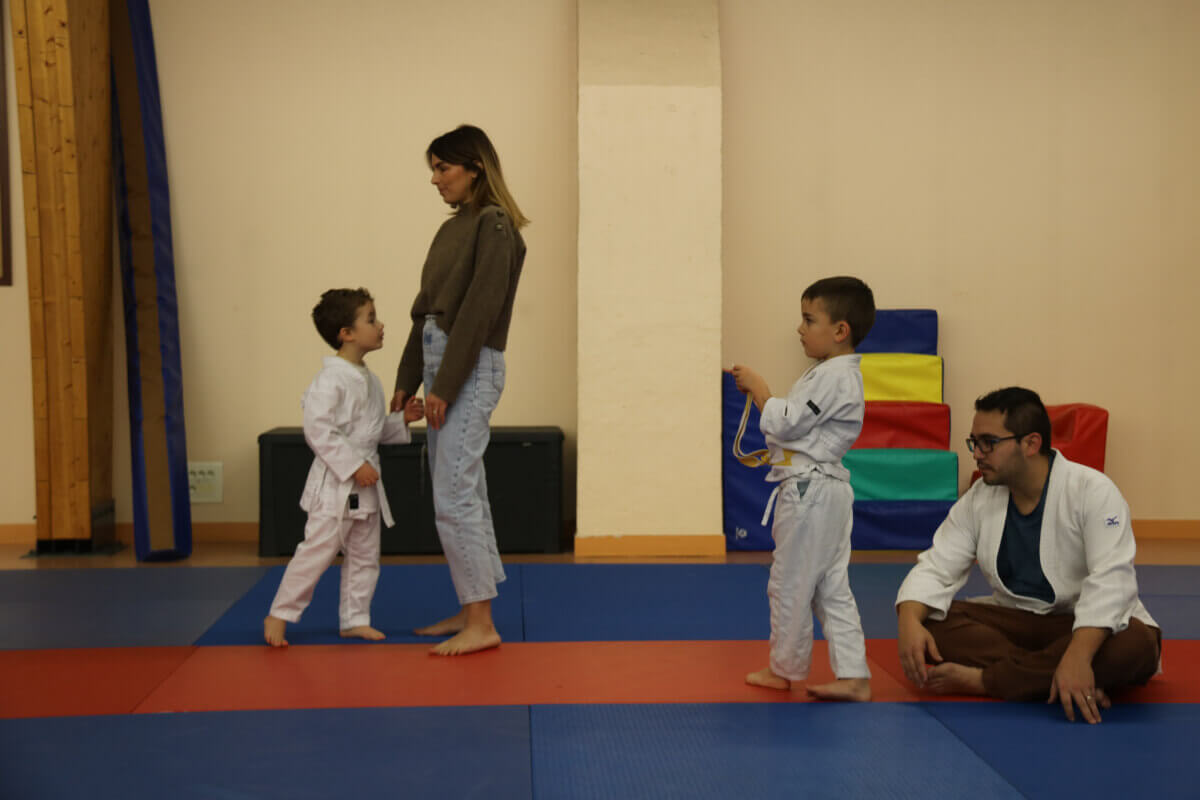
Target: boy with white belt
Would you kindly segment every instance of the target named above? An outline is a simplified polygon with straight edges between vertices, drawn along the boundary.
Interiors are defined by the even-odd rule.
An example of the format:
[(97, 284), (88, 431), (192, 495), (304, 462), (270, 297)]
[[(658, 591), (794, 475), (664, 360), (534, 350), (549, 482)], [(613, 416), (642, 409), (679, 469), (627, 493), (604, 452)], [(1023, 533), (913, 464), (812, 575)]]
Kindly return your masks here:
[(373, 299), (364, 288), (327, 290), (311, 314), (319, 334), (338, 354), (324, 358), (324, 364), (303, 397), (305, 439), (315, 455), (299, 505), (308, 513), (304, 538), (289, 563), (264, 624), (264, 638), (270, 646), (286, 646), (285, 624), (299, 620), (322, 573), (330, 566), (340, 550), (344, 552), (339, 609), (341, 636), (381, 640), (385, 635), (370, 625), (370, 605), (378, 578), (381, 523), (394, 524), (380, 477), (380, 465), (377, 448), (380, 443), (407, 443), (412, 440), (407, 424), (424, 416), (422, 400), (410, 397), (402, 414), (387, 414), (387, 402), (379, 379), (365, 366), (364, 355), (383, 346), (383, 323), (377, 319)]
[(871, 696), (864, 635), (848, 579), (853, 496), (848, 471), (840, 461), (861, 433), (865, 407), (860, 361), (854, 350), (873, 326), (875, 309), (872, 291), (858, 278), (838, 277), (819, 280), (806, 289), (801, 300), (803, 321), (798, 329), (806, 355), (819, 361), (797, 381), (785, 399), (773, 397), (764, 379), (748, 367), (736, 365), (731, 369), (738, 386), (761, 411), (760, 425), (769, 449), (738, 457), (747, 465), (771, 464), (767, 480), (778, 484), (771, 497), (775, 505), (774, 552), (768, 585), (771, 615), (770, 665), (746, 676), (747, 683), (782, 690), (790, 689), (791, 681), (807, 679), (811, 662), (814, 611), (823, 626), (835, 681), (806, 688), (809, 694), (821, 699), (867, 701)]

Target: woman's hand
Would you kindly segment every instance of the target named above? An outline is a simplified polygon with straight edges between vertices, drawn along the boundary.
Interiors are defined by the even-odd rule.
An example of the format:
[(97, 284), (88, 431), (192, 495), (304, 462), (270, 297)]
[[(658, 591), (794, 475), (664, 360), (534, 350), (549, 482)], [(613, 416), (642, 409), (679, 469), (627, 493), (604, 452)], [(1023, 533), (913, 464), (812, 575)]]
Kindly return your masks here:
[(390, 407), (390, 411), (394, 413), (402, 412), (405, 408), (407, 397), (407, 392), (398, 389), (393, 396)]
[(427, 391), (425, 401), (425, 416), (428, 422), (429, 426), (435, 430), (439, 430), (445, 422), (446, 415), (448, 408), (448, 404), (435, 394)]
[(404, 419), (406, 423), (418, 421), (424, 417), (424, 405), (422, 400), (415, 396), (408, 399), (404, 406)]

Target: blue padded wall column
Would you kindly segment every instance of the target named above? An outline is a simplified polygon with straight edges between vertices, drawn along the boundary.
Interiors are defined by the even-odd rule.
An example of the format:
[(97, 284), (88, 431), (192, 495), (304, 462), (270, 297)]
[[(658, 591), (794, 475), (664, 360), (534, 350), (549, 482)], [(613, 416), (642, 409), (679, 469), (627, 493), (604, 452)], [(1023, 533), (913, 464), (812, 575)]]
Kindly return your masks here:
[(191, 518), (188, 485), (179, 328), (164, 139), (150, 11), (147, 0), (115, 2), (110, 13), (113, 81), (114, 173), (118, 205), (118, 223), (128, 366), (135, 550), (139, 561), (183, 558), (191, 553)]

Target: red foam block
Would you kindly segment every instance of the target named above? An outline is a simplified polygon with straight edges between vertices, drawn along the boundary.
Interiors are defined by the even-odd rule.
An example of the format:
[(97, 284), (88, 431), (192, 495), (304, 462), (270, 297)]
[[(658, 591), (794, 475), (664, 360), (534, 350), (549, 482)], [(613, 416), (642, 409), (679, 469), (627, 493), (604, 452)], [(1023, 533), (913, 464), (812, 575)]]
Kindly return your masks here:
[(867, 401), (863, 429), (854, 447), (877, 449), (884, 448), (949, 449), (950, 425), (950, 409), (948, 405), (937, 403), (888, 401)]
[[(1103, 471), (1105, 464), (1107, 428), (1110, 413), (1105, 409), (1085, 402), (1046, 406), (1051, 423), (1051, 445), (1072, 461)], [(980, 472), (974, 471), (971, 478), (972, 484), (979, 478)]]
[(1060, 451), (1070, 460), (1103, 471), (1105, 463), (1107, 429), (1109, 414), (1107, 410), (1093, 405), (1082, 403), (1047, 406), (1052, 428), (1052, 446)]

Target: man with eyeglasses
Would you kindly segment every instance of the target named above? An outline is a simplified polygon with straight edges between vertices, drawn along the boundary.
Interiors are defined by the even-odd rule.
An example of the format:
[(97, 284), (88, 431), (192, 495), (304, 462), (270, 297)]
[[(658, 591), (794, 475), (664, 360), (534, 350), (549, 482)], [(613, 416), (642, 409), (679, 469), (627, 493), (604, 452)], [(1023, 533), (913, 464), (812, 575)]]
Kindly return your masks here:
[[(982, 477), (954, 506), (901, 586), (897, 599), (899, 654), (905, 675), (919, 687), (941, 694), (976, 694), (1011, 700), (1059, 702), (1072, 722), (1075, 706), (1089, 723), (1100, 722), (1100, 709), (1111, 707), (1111, 691), (1146, 683), (1158, 670), (1162, 633), (1139, 600), (1133, 562), (1135, 547), (1128, 505), (1113, 482), (1101, 472), (1070, 461), (1050, 447), (1050, 420), (1041, 399), (1031, 390), (1012, 386), (978, 398), (968, 444)], [(994, 592), (989, 597), (954, 600), (975, 561)]]

